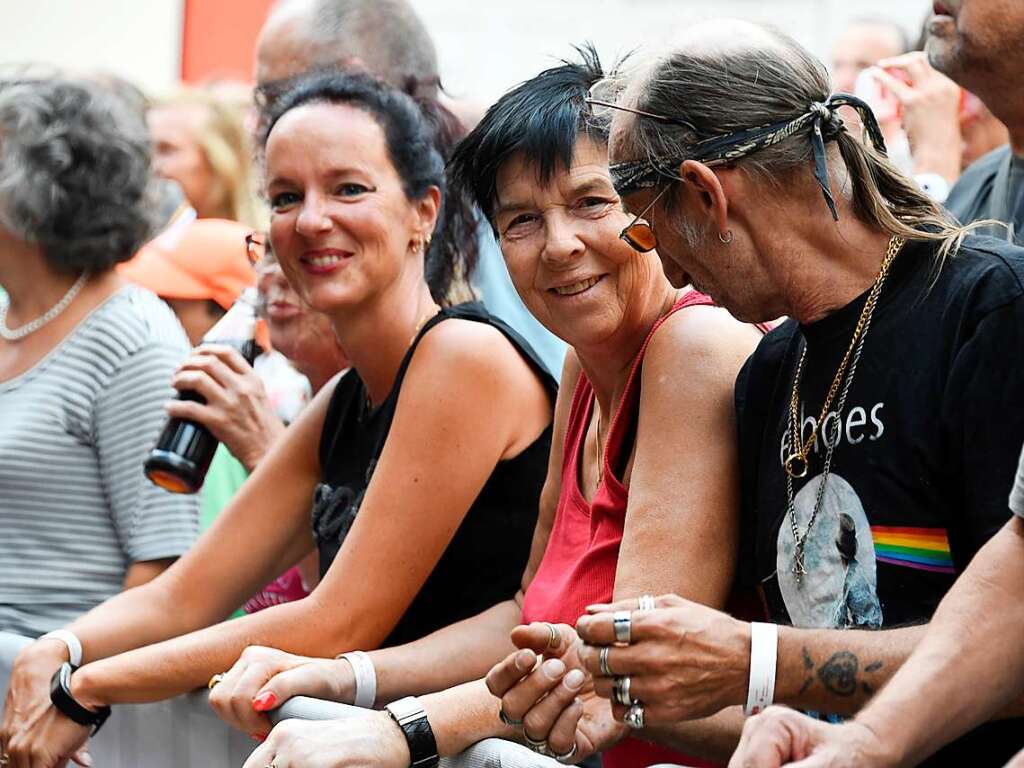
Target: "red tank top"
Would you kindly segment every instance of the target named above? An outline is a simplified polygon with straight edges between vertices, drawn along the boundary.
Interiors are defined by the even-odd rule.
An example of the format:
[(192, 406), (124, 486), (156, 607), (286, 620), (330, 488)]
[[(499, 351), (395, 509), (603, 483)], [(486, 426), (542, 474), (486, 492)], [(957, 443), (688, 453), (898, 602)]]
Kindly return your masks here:
[[(568, 419), (563, 456), (561, 490), (552, 531), (540, 567), (525, 593), (522, 613), (523, 622), (544, 621), (574, 625), (589, 604), (611, 602), (629, 492), (614, 472), (624, 469), (633, 443), (639, 413), (641, 365), (651, 338), (672, 314), (687, 307), (714, 304), (710, 298), (694, 290), (683, 295), (653, 326), (633, 362), (624, 392), (607, 436), (600, 483), (589, 505), (579, 486), (579, 470), (584, 439), (595, 401), (594, 391), (585, 374), (581, 374), (577, 383)], [(622, 768), (667, 763), (695, 766), (715, 765), (637, 739), (627, 738), (601, 756), (604, 768)]]

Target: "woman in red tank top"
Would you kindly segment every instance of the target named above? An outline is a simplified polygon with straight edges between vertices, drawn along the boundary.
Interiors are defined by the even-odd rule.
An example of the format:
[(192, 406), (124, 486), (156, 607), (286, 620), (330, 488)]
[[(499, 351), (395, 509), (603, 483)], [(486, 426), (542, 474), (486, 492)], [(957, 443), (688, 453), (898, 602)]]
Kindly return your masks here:
[[(729, 718), (700, 743), (720, 745), (705, 751), (712, 763), (652, 746), (629, 735), (578, 663), (573, 626), (588, 604), (650, 593), (675, 593), (720, 609), (730, 595), (735, 567), (738, 518), (738, 473), (733, 416), (733, 386), (738, 370), (759, 339), (757, 331), (736, 321), (699, 292), (671, 287), (655, 252), (637, 253), (619, 234), (633, 219), (625, 214), (610, 180), (605, 142), (593, 129), (584, 99), (600, 72), (595, 59), (551, 69), (502, 97), (460, 147), (453, 161), (454, 187), (469, 188), (496, 231), (514, 285), (531, 313), (570, 345), (556, 407), (551, 456), (529, 563), (516, 598), (409, 645), (372, 652), (378, 705), (418, 693), (442, 757), (489, 737), (546, 742), (545, 752), (572, 763), (600, 752), (606, 765), (724, 764), (740, 733), (741, 717)], [(499, 664), (487, 681), (496, 691), (502, 669), (515, 669), (517, 654), (528, 671), (541, 653), (547, 658), (536, 673), (577, 703), (572, 728), (534, 733), (519, 720), (540, 695), (529, 698), (532, 675), (505, 699), (505, 711), (478, 678), (517, 646), (524, 648)], [(402, 732), (384, 716), (303, 726), (307, 740), (325, 729), (321, 743), (331, 745), (322, 758), (363, 753), (369, 735), (378, 748), (373, 760), (400, 768), (410, 763)], [(303, 665), (300, 675), (285, 671), (264, 686), (260, 696), (326, 695), (351, 702), (361, 696), (349, 663), (280, 656), (259, 659), (284, 671)], [(272, 737), (275, 754), (288, 762), (291, 737)], [(320, 665), (319, 677), (306, 665)]]

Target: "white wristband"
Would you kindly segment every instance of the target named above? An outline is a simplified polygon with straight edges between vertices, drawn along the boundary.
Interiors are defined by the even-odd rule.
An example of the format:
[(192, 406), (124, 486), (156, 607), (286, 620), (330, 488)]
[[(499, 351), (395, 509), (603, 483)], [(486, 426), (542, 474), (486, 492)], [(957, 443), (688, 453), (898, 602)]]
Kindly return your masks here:
[(83, 651), (80, 640), (72, 632), (62, 629), (47, 633), (40, 637), (39, 640), (53, 639), (63, 642), (67, 647), (69, 654), (69, 661), (72, 666), (77, 668), (81, 666)]
[(335, 658), (348, 660), (353, 669), (355, 681), (355, 689), (354, 702), (355, 706), (365, 708), (373, 708), (376, 700), (376, 693), (377, 681), (375, 668), (371, 659), (365, 651), (354, 651), (341, 654)]
[(777, 625), (768, 623), (751, 622), (751, 644), (749, 686), (745, 714), (749, 716), (757, 714), (773, 703), (777, 661), (778, 633)]

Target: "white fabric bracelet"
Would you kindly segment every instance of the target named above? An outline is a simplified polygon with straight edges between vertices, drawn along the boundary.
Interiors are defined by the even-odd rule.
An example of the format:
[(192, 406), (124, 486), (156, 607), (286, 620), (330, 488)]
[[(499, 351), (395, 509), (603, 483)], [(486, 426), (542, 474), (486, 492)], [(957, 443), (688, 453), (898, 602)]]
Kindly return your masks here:
[(353, 668), (355, 683), (354, 705), (363, 708), (373, 708), (376, 700), (376, 693), (377, 681), (375, 668), (371, 659), (365, 651), (354, 651), (341, 654), (335, 658), (347, 660)]
[(40, 637), (39, 640), (53, 639), (63, 642), (67, 647), (69, 654), (69, 661), (72, 666), (77, 668), (81, 666), (83, 651), (80, 640), (72, 632), (62, 629), (47, 633)]
[(757, 714), (773, 703), (777, 661), (778, 635), (777, 625), (768, 623), (751, 622), (751, 642), (750, 665), (748, 693), (745, 714), (749, 716)]

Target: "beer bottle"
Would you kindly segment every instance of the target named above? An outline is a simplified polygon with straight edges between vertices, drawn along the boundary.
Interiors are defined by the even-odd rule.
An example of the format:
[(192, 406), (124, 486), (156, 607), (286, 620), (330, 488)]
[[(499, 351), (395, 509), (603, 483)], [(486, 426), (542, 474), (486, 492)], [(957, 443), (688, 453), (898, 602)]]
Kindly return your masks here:
[[(162, 488), (175, 493), (196, 493), (201, 487), (219, 443), (206, 427), (196, 422), (180, 418), (170, 418), (155, 446), (144, 463), (144, 472), (151, 481)], [(211, 343), (231, 346), (240, 352), (251, 366), (260, 350), (255, 339), (257, 294), (256, 288), (246, 288), (227, 312), (203, 338), (200, 345)], [(196, 392), (187, 390), (178, 394), (179, 399), (205, 403), (204, 398)]]

